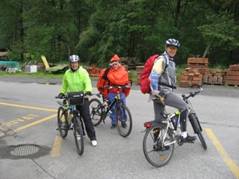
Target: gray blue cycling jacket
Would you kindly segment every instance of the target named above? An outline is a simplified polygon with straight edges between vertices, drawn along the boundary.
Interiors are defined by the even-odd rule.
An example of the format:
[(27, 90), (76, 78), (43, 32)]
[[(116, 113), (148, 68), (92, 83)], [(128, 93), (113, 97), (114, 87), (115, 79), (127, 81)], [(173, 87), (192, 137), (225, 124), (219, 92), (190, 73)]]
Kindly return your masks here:
[(151, 82), (151, 90), (157, 90), (161, 91), (165, 93), (172, 91), (172, 88), (168, 86), (171, 86), (176, 87), (176, 70), (175, 63), (172, 58), (171, 59), (165, 51), (163, 54), (158, 57), (155, 61), (151, 72), (149, 77)]

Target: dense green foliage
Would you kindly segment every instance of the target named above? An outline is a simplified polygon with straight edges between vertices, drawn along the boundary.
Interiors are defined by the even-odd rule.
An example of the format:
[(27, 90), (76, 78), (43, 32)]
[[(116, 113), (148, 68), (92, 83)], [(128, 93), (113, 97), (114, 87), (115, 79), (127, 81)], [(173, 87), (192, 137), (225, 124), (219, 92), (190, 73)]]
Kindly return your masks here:
[(0, 48), (6, 48), (10, 49), (12, 58), (16, 58), (20, 60), (38, 60), (41, 54), (46, 55), (50, 62), (57, 62), (66, 59), (69, 54), (76, 53), (80, 55), (84, 63), (97, 64), (105, 64), (109, 59), (112, 54), (117, 53), (121, 56), (128, 57), (136, 57), (138, 62), (143, 62), (150, 55), (154, 53), (161, 53), (164, 49), (164, 43), (167, 38), (173, 37), (179, 39), (182, 45), (178, 54), (178, 63), (182, 64), (186, 62), (187, 57), (193, 55), (208, 56), (211, 64), (220, 65), (227, 65), (231, 63), (238, 63), (239, 59), (239, 0), (171, 0), (167, 1), (159, 0), (1, 0), (0, 5), (1, 9), (0, 14)]

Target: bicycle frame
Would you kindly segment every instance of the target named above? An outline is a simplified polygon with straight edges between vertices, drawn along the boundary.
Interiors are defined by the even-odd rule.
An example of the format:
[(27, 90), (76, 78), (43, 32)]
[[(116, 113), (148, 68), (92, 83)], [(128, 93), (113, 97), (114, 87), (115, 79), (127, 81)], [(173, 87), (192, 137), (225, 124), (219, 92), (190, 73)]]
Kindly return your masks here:
[[(170, 161), (174, 151), (175, 143), (181, 145), (185, 142), (181, 136), (181, 129), (179, 132), (178, 127), (180, 124), (180, 112), (168, 113), (164, 112), (166, 119), (159, 122), (153, 121), (145, 122), (144, 127), (146, 128), (143, 140), (143, 150), (146, 160), (152, 165), (156, 167), (161, 167), (165, 165)], [(182, 95), (183, 100), (187, 103), (190, 112), (188, 117), (191, 123), (195, 133), (197, 134), (202, 146), (204, 150), (207, 150), (207, 145), (204, 138), (202, 134), (202, 130), (200, 124), (200, 122), (189, 100), (190, 97), (193, 97), (202, 91), (202, 89), (198, 90), (200, 91), (192, 92), (188, 95)], [(163, 155), (163, 158), (159, 157)]]
[[(119, 89), (116, 94), (116, 96), (115, 96), (113, 101), (109, 104), (106, 107), (106, 111), (105, 109), (104, 111), (105, 115), (104, 119), (103, 117), (103, 122), (104, 122), (106, 115), (110, 112), (108, 111), (112, 110), (113, 106), (116, 105), (116, 106), (114, 107), (119, 108), (120, 104), (122, 103), (120, 94), (121, 94), (120, 90), (124, 88), (127, 88), (127, 85), (126, 87), (122, 86), (106, 86), (106, 88), (110, 89), (115, 88)], [(97, 94), (98, 97), (100, 97), (100, 95), (102, 96), (103, 102), (103, 103), (106, 102), (108, 103), (109, 102), (100, 94)], [(102, 105), (102, 109), (103, 109), (105, 108), (105, 106)]]
[[(66, 99), (63, 99), (63, 102), (59, 101), (56, 102), (67, 111), (67, 116), (68, 114), (68, 112), (74, 116), (78, 115), (79, 114), (81, 113), (76, 109), (76, 105), (69, 105)], [(69, 122), (71, 122), (70, 120)]]
[(121, 101), (120, 94), (121, 93), (117, 93), (117, 94), (114, 99), (113, 102), (110, 103), (107, 107), (106, 114), (108, 114), (108, 112), (112, 109), (115, 104), (122, 103)]
[[(124, 86), (113, 86), (112, 88), (116, 88), (120, 89), (116, 91), (113, 99), (113, 95), (110, 102), (103, 95), (98, 93), (96, 94), (97, 98), (92, 98), (89, 103), (90, 108), (91, 112), (91, 116), (94, 126), (98, 126), (101, 122), (105, 123), (105, 120), (110, 113), (113, 112), (114, 116), (110, 115), (110, 118), (115, 117), (115, 126), (111, 127), (112, 128), (117, 127), (119, 134), (123, 137), (127, 137), (130, 133), (132, 129), (132, 117), (130, 111), (126, 105), (122, 100), (121, 93), (121, 89), (126, 88), (128, 88)], [(100, 98), (102, 99), (100, 101), (99, 97)], [(110, 87), (109, 89), (111, 89), (111, 86)]]
[[(80, 112), (77, 108), (76, 109), (78, 98), (73, 98), (70, 96), (64, 96), (62, 97), (55, 97), (58, 98), (63, 99), (63, 101), (57, 101), (57, 102), (60, 106), (57, 113), (58, 128), (60, 132), (61, 137), (64, 138), (67, 136), (69, 130), (73, 129), (73, 134), (75, 139), (75, 143), (77, 148), (77, 153), (80, 155), (82, 155), (84, 151), (84, 138), (83, 140), (84, 127)], [(72, 117), (69, 121), (69, 115), (72, 115)], [(62, 125), (65, 127), (60, 126), (65, 122), (65, 125)], [(82, 94), (81, 97), (84, 97)], [(64, 121), (62, 120), (63, 118), (64, 120)], [(76, 99), (77, 99), (77, 101), (75, 100)]]
[[(175, 139), (177, 139), (177, 136), (180, 136), (181, 131), (177, 130), (180, 125), (180, 113), (181, 112), (177, 111), (173, 113), (165, 113), (166, 117), (166, 120), (162, 121), (163, 122), (161, 123), (166, 125), (166, 127), (164, 127), (165, 133), (162, 137), (162, 142), (164, 146), (167, 146), (172, 144), (176, 142), (177, 141), (178, 144), (181, 145), (179, 141), (177, 140), (174, 140), (174, 141), (170, 143), (165, 145), (164, 143), (167, 136), (168, 130), (171, 129), (173, 133)], [(189, 99), (191, 97), (193, 97), (198, 94), (204, 89), (200, 88), (200, 90), (193, 93), (191, 92), (188, 96), (182, 95), (183, 100), (184, 100), (188, 107), (189, 111), (188, 115), (193, 114), (197, 115), (196, 114), (195, 111)], [(195, 133), (197, 133), (197, 131), (199, 128), (201, 132), (202, 130), (200, 123), (194, 121), (190, 121), (191, 123)], [(144, 127), (147, 128), (145, 129), (153, 127), (152, 121), (144, 123)], [(172, 121), (175, 120), (172, 118), (176, 117), (176, 121)], [(173, 123), (177, 122), (176, 123), (176, 124)], [(194, 126), (197, 125), (199, 126)]]

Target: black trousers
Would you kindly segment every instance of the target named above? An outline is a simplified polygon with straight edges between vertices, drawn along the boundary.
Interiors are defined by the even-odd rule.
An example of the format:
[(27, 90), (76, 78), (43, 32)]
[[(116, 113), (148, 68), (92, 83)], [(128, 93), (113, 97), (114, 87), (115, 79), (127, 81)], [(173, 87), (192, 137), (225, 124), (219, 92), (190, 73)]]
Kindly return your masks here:
[(78, 105), (76, 106), (77, 110), (79, 110), (84, 122), (87, 134), (91, 141), (92, 140), (96, 140), (96, 135), (94, 127), (90, 117), (89, 106), (89, 101), (88, 99), (84, 99), (84, 103), (82, 105)]

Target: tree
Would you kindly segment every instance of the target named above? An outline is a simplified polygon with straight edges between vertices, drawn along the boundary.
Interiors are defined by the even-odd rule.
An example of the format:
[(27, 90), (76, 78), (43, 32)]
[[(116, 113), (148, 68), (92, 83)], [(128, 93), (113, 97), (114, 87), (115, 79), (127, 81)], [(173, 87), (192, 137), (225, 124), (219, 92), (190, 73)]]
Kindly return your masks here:
[[(208, 23), (198, 27), (208, 45), (207, 49), (211, 47), (215, 48), (218, 47), (223, 47), (228, 50), (231, 50), (237, 47), (239, 47), (239, 39), (238, 35), (239, 29), (239, 25), (236, 24), (230, 15), (226, 14), (222, 14), (218, 15), (214, 15), (208, 16)], [(204, 51), (204, 56), (206, 56), (208, 51)]]
[(23, 59), (24, 45), (24, 33), (23, 18), (22, 16), (25, 8), (24, 4), (22, 0), (3, 0), (1, 1), (0, 2), (0, 7), (2, 7), (0, 13), (0, 44), (1, 48), (7, 48), (13, 51), (12, 56), (14, 58), (19, 58)]

